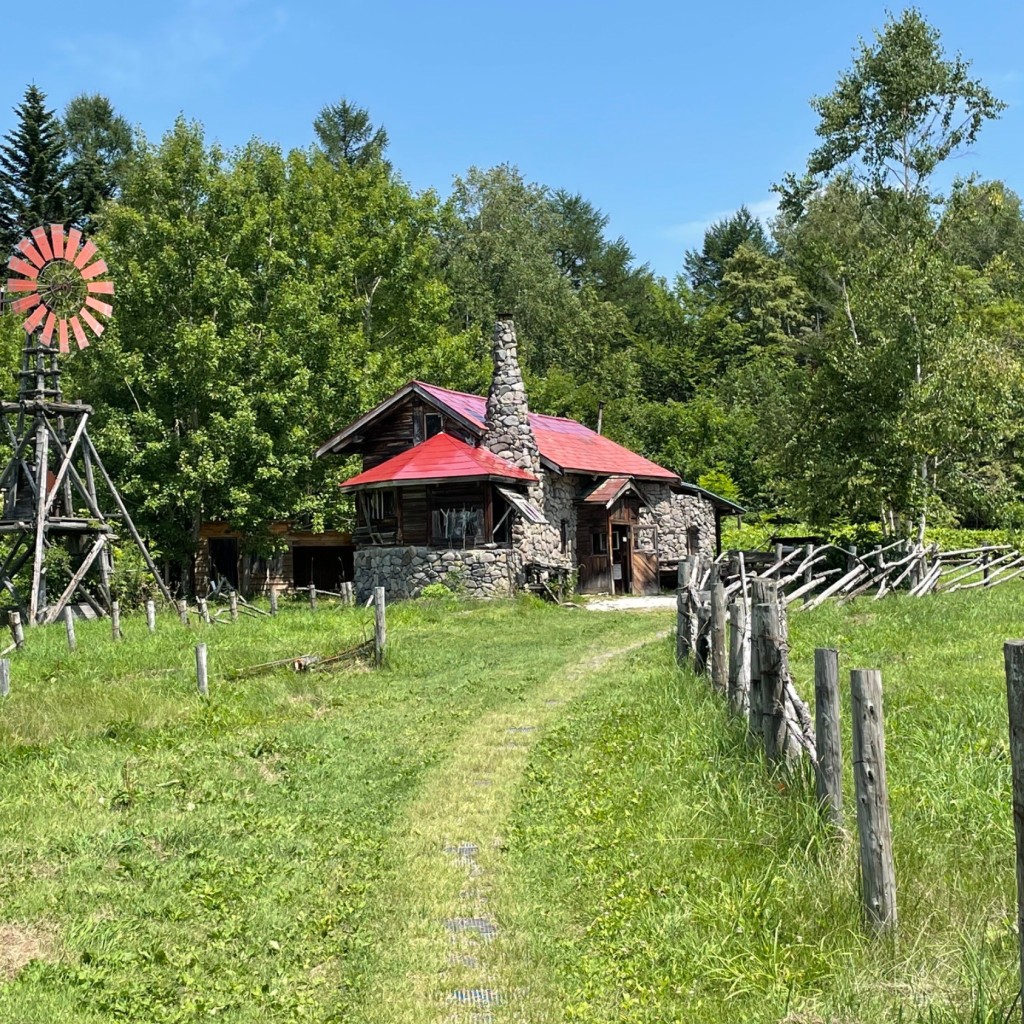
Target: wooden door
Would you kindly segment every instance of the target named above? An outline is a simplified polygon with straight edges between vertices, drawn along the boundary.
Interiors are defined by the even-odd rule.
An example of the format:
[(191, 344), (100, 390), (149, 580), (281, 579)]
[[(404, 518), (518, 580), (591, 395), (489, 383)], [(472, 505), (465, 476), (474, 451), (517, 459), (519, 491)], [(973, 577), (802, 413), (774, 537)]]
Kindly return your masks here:
[(657, 528), (654, 524), (633, 527), (632, 562), (632, 594), (645, 596), (658, 594), (660, 589), (659, 580), (659, 564), (657, 548)]

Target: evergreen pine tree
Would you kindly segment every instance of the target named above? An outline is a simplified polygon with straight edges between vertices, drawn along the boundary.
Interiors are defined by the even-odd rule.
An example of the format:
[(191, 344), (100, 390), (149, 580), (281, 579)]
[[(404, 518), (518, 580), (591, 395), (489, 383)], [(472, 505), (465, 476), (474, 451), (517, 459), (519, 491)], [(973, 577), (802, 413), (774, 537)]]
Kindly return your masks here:
[(67, 200), (64, 133), (60, 122), (45, 105), (45, 95), (33, 84), (26, 89), (24, 101), (14, 109), (18, 119), (18, 126), (4, 136), (4, 143), (0, 145), (0, 245), (6, 253), (33, 227), (41, 224), (64, 223), (72, 216)]

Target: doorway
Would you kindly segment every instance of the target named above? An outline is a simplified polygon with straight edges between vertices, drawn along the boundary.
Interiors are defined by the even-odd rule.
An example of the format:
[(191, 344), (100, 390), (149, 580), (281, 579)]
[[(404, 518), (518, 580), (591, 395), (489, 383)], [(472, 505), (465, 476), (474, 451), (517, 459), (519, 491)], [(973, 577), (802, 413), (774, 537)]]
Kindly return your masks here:
[(629, 594), (632, 588), (631, 526), (612, 523), (611, 527), (612, 537), (612, 581), (614, 593)]

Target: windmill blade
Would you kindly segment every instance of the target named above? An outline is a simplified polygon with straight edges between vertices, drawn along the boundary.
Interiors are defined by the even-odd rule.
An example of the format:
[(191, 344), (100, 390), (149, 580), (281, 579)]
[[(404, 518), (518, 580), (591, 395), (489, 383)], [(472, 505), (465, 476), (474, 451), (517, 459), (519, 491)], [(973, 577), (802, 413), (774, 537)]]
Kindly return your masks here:
[(54, 257), (45, 228), (38, 227), (33, 229), (30, 233), (43, 257), (47, 262), (53, 260)]

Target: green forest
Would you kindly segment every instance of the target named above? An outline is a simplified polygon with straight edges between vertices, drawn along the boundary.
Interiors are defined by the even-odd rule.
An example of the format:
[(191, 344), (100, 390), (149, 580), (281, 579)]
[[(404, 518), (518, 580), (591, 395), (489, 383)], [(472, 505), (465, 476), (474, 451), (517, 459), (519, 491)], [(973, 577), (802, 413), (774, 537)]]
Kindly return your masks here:
[[(970, 175), (970, 149), (1004, 106), (916, 9), (893, 15), (856, 48), (829, 91), (811, 99), (818, 138), (804, 165), (771, 186), (779, 197), (779, 214), (765, 226), (744, 208), (709, 228), (700, 247), (680, 254), (679, 273), (669, 282), (638, 261), (625, 239), (608, 236), (608, 215), (570, 188), (529, 181), (512, 165), (469, 169), (436, 191), (415, 192), (389, 160), (387, 128), (345, 98), (326, 105), (310, 128), (308, 147), (287, 152), (262, 138), (227, 153), (184, 116), (156, 140), (131, 127), (103, 95), (81, 95), (57, 113), (37, 86), (28, 86), (0, 150), (0, 232), (8, 249), (36, 223), (76, 224), (91, 233), (116, 281), (115, 314), (101, 341), (64, 362), (64, 395), (96, 407), (96, 441), (143, 529), (167, 563), (189, 564), (203, 520), (224, 520), (243, 532), (253, 553), (270, 552), (270, 522), (286, 519), (345, 529), (352, 511), (336, 485), (359, 467), (312, 456), (324, 438), (412, 378), (482, 393), (490, 378), (489, 337), (497, 311), (514, 313), (532, 409), (595, 423), (599, 401), (611, 437), (751, 510), (785, 516), (826, 533), (919, 537), (934, 527), (1014, 530), (1024, 524), (1024, 484), (1017, 452), (1024, 435), (1024, 223), (1020, 198), (1003, 182)], [(16, 370), (23, 317), (6, 311), (0, 326), (2, 364)], [(15, 378), (4, 371), (0, 384), (12, 396)], [(694, 159), (714, 160), (713, 145)]]

